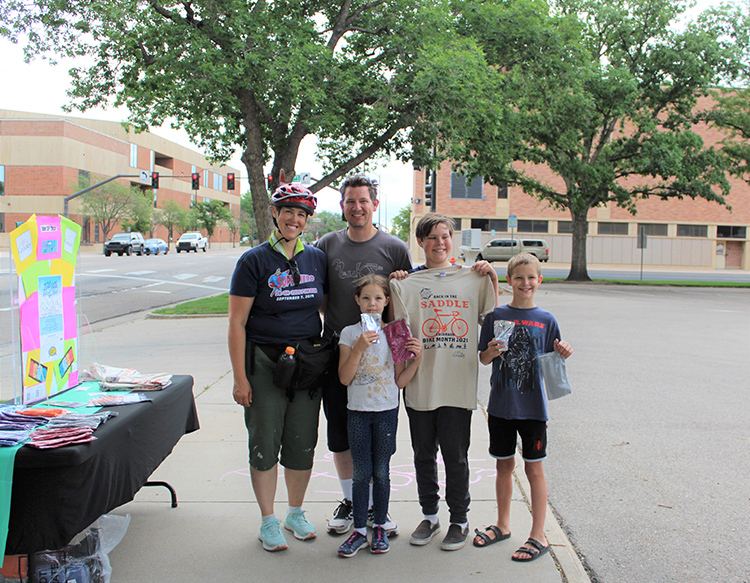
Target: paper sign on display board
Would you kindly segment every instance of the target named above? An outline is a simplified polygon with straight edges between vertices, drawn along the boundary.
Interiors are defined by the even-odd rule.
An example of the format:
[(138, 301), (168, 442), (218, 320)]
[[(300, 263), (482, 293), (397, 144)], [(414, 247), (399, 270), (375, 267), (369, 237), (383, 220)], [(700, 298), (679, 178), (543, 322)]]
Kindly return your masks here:
[(47, 397), (78, 384), (78, 345), (75, 298), (75, 269), (81, 234), (81, 227), (69, 219), (58, 216), (34, 216), (10, 233), (11, 253), (15, 263), (18, 279), (19, 322), (23, 373), (22, 378), (22, 402), (25, 403)]

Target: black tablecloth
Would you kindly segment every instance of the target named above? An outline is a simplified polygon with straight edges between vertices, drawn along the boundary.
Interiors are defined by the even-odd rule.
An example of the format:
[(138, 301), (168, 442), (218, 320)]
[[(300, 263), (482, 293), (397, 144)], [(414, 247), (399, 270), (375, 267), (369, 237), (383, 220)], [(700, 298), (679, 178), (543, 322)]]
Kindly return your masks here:
[(100, 516), (131, 500), (153, 472), (170, 453), (183, 434), (200, 429), (192, 390), (193, 380), (191, 376), (174, 376), (172, 385), (161, 391), (148, 392), (152, 401), (112, 408), (120, 414), (95, 430), (96, 440), (88, 443), (42, 451), (25, 445), (16, 453), (6, 554), (34, 553), (41, 550), (61, 548)]

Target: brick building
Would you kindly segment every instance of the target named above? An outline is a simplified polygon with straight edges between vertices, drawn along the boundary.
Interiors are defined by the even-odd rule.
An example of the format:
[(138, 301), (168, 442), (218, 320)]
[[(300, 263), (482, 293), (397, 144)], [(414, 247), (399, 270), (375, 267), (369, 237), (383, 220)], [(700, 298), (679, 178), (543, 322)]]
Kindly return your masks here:
[[(641, 250), (636, 247), (639, 227), (645, 227), (647, 246), (643, 251), (643, 264), (651, 266), (678, 266), (723, 269), (750, 269), (750, 250), (748, 246), (748, 229), (750, 225), (750, 186), (742, 180), (732, 179), (727, 203), (732, 209), (701, 199), (692, 199), (662, 201), (656, 197), (638, 201), (635, 216), (613, 204), (591, 210), (588, 216), (587, 263), (592, 264), (641, 265)], [(457, 229), (481, 229), (481, 244), (491, 239), (511, 237), (507, 219), (515, 214), (519, 225), (513, 234), (517, 238), (542, 238), (549, 243), (552, 262), (570, 263), (572, 250), (571, 214), (552, 209), (548, 203), (539, 201), (523, 193), (519, 187), (499, 188), (484, 183), (480, 176), (468, 186), (464, 177), (451, 171), (450, 163), (445, 162), (437, 173), (436, 211), (455, 218)], [(425, 204), (425, 171), (414, 171), (412, 210), (413, 226), (429, 209)], [(538, 166), (534, 171), (549, 183), (563, 190), (562, 180), (553, 176), (547, 167)], [(707, 145), (716, 145), (722, 138), (721, 132), (707, 127), (701, 135)], [(416, 261), (421, 255), (412, 233), (411, 249)], [(454, 252), (457, 257), (462, 238), (458, 231), (454, 239)]]
[[(138, 185), (154, 202), (154, 208), (162, 208), (167, 201), (174, 200), (187, 210), (193, 200), (219, 200), (238, 218), (240, 210), (239, 179), (235, 191), (227, 190), (227, 173), (232, 172), (239, 178), (240, 172), (236, 169), (211, 165), (200, 153), (150, 133), (137, 134), (124, 128), (120, 123), (73, 117), (0, 110), (0, 248), (8, 248), (8, 233), (33, 214), (44, 215), (64, 214), (64, 198), (76, 192), (79, 177), (87, 176), (92, 184), (116, 175), (127, 176), (117, 180), (125, 184)], [(69, 217), (83, 226), (82, 249), (88, 244), (100, 251), (103, 237), (94, 221), (81, 214), (80, 197), (69, 200)], [(218, 225), (211, 239), (212, 246), (228, 243), (238, 236), (223, 225)], [(143, 235), (168, 239), (167, 228), (155, 225), (153, 231)], [(194, 171), (200, 174), (200, 188), (195, 192), (191, 187), (191, 175)], [(151, 189), (151, 172), (160, 173), (159, 189)], [(109, 236), (122, 230), (118, 224)]]

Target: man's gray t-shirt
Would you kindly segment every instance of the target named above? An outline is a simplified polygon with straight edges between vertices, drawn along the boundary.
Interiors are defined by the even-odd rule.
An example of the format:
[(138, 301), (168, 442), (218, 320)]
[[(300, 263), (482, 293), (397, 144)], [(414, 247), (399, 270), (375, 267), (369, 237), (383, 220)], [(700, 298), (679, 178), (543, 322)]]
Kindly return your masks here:
[(347, 234), (347, 229), (325, 234), (315, 245), (326, 253), (328, 268), (328, 298), (325, 316), (326, 333), (339, 332), (346, 326), (354, 324), (360, 320), (360, 310), (354, 299), (354, 284), (359, 277), (372, 273), (387, 277), (395, 270), (411, 270), (411, 260), (408, 248), (404, 242), (396, 237), (378, 230), (372, 238), (363, 242), (352, 241)]

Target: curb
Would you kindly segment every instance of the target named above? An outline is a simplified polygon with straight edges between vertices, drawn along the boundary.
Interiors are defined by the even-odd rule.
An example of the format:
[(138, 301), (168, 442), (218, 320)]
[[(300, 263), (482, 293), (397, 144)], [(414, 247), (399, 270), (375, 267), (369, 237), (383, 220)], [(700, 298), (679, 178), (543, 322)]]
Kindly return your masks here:
[[(551, 546), (550, 553), (560, 574), (563, 583), (591, 583), (591, 580), (572, 543), (557, 520), (552, 508), (548, 502), (545, 523), (545, 533)], [(530, 513), (531, 512), (530, 491), (530, 485), (522, 468), (524, 463), (519, 453), (516, 453), (516, 468), (514, 472), (515, 479)]]
[(148, 312), (145, 317), (148, 319), (180, 319), (203, 318), (225, 318), (229, 315), (224, 313), (220, 314), (156, 314), (152, 312)]

